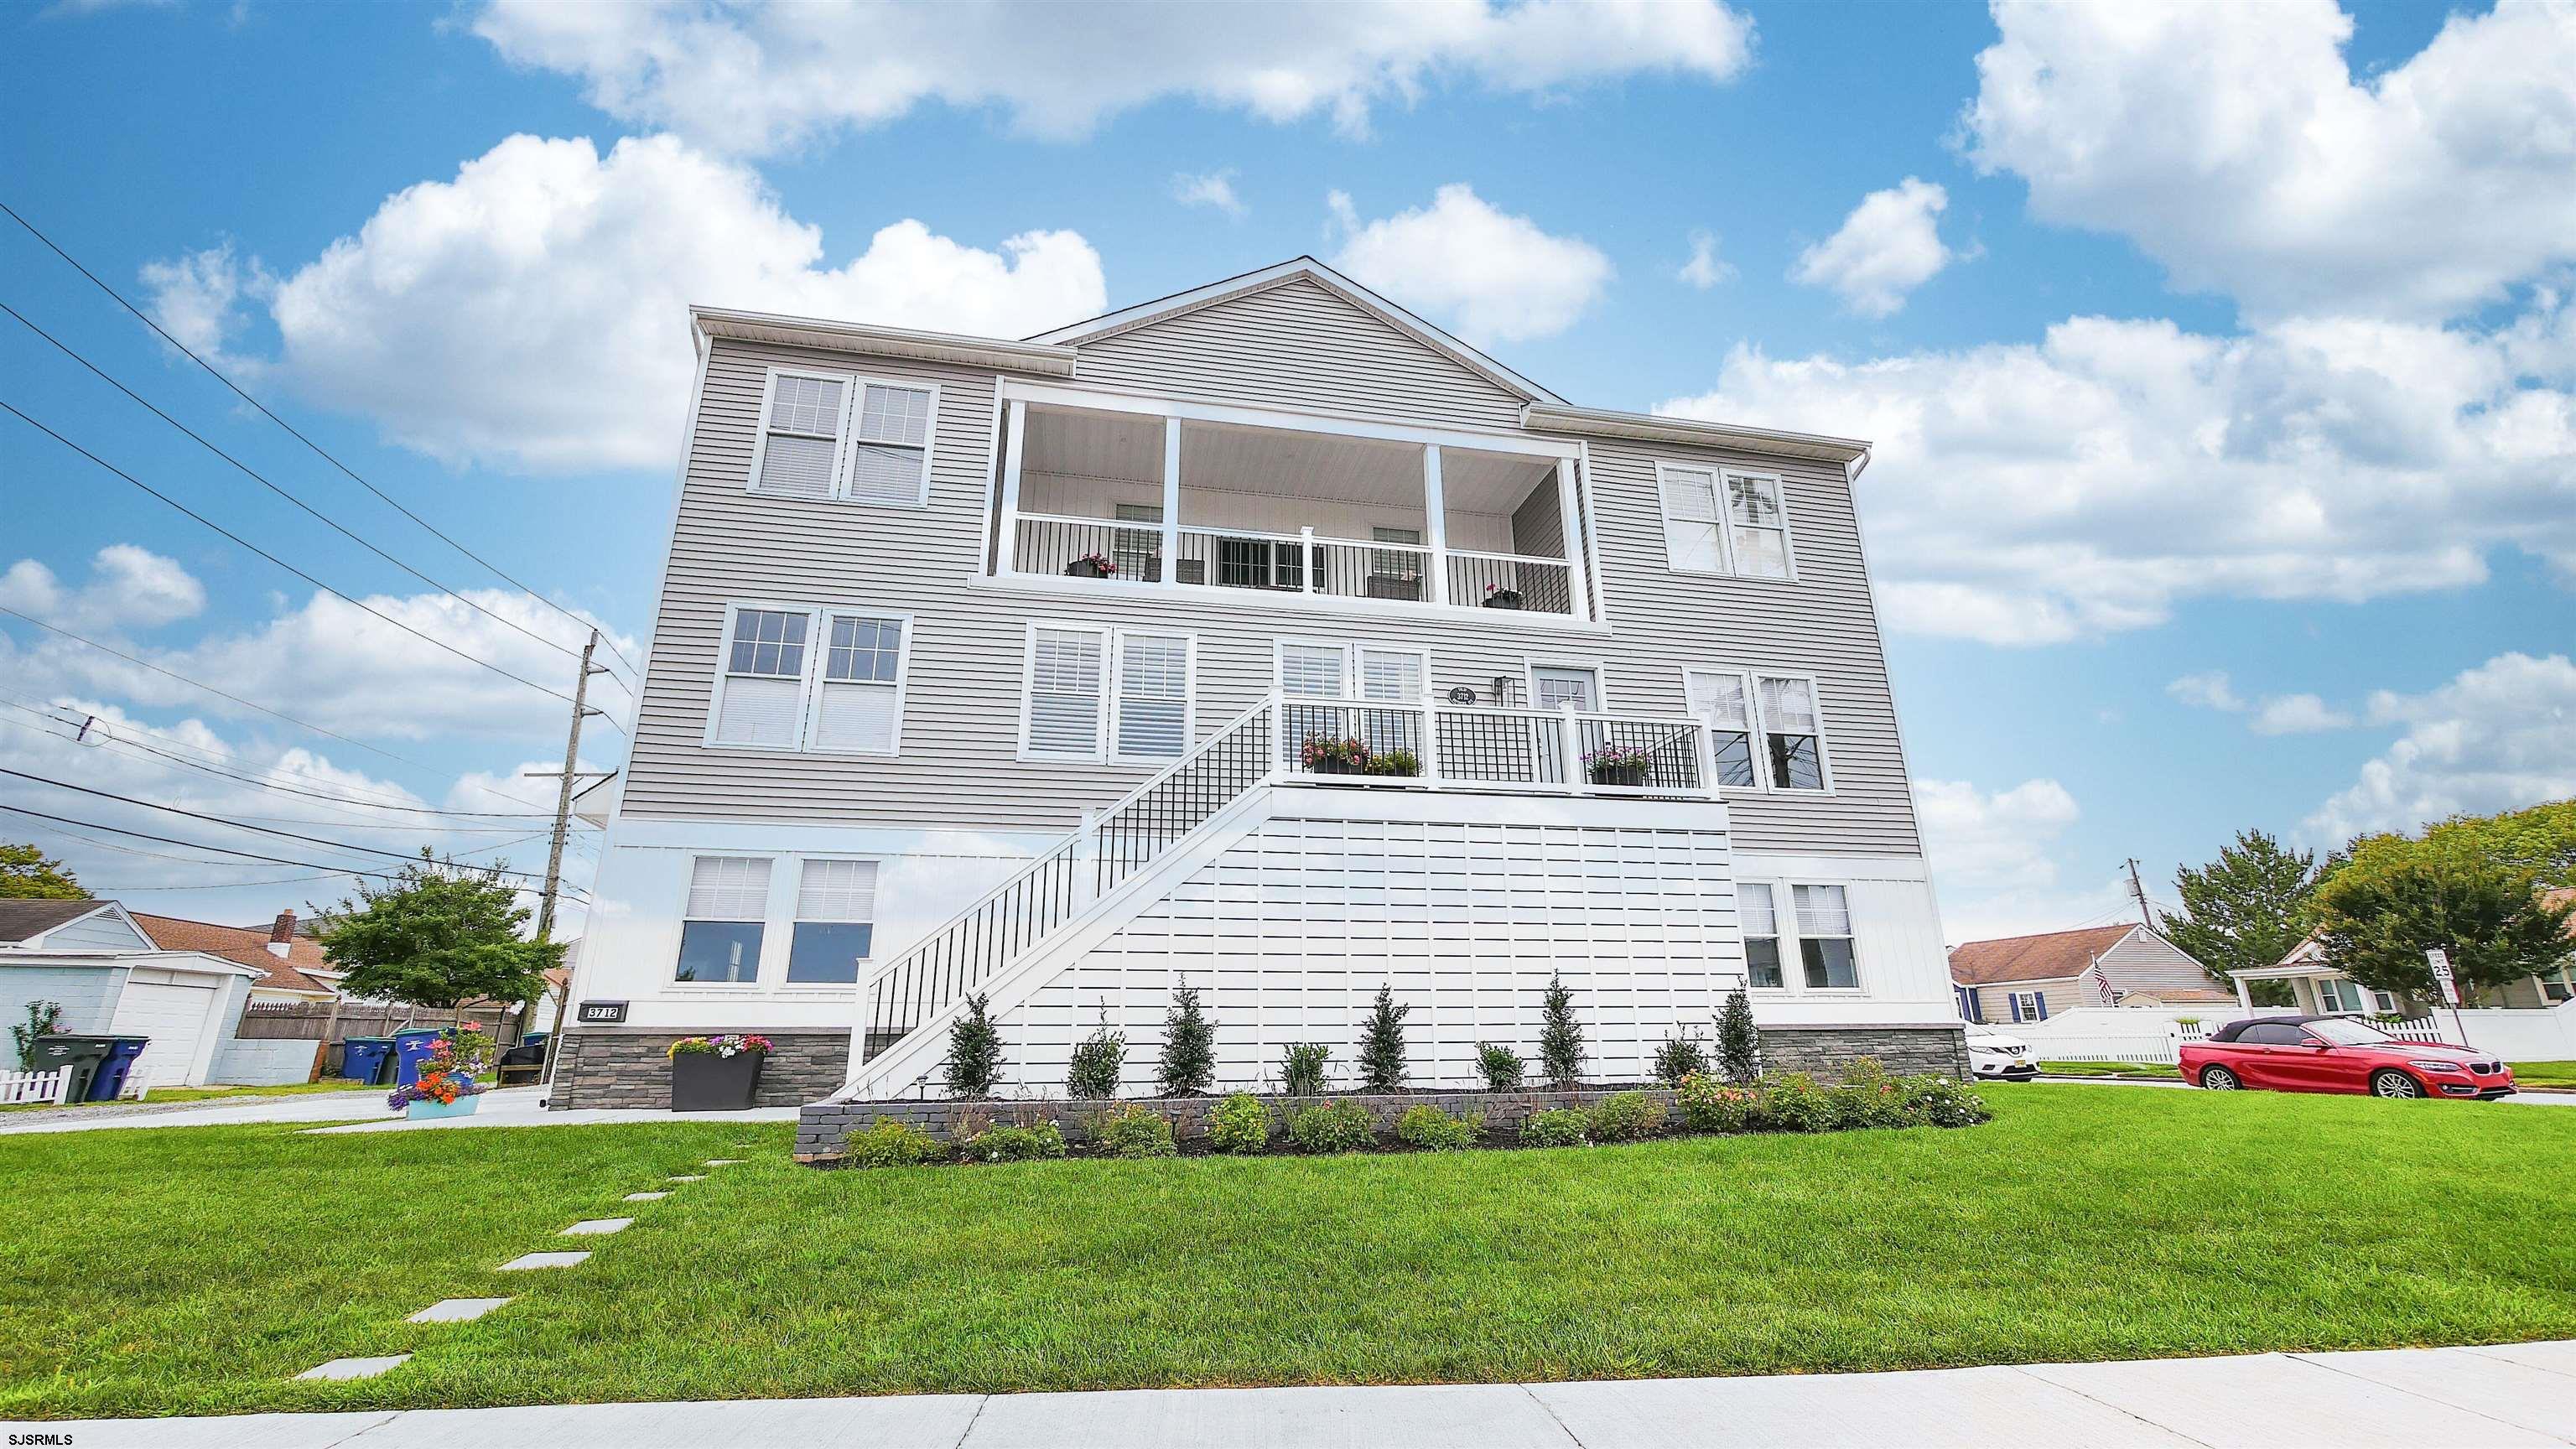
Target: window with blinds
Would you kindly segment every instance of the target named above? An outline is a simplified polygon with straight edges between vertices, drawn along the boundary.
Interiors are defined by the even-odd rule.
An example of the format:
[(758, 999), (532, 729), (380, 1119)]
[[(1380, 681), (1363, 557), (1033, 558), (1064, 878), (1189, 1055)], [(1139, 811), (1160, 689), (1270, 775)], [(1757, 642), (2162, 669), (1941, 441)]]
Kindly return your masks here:
[(1118, 637), (1119, 663), (1117, 678), (1115, 753), (1123, 757), (1161, 759), (1176, 758), (1186, 751), (1189, 695), (1189, 645), (1184, 637), (1121, 633)]
[(1767, 883), (1747, 882), (1739, 885), (1739, 910), (1746, 952), (1748, 985), (1758, 988), (1778, 988), (1784, 985), (1779, 929), (1773, 887)]
[(1106, 701), (1103, 675), (1107, 630), (1035, 628), (1030, 643), (1024, 750), (1030, 756), (1091, 759), (1101, 755)]
[(915, 505), (926, 501), (929, 459), (936, 412), (936, 388), (776, 369), (769, 374), (751, 487), (757, 492), (793, 498)]
[(1707, 726), (1718, 785), (1744, 789), (1758, 784), (1753, 747), (1752, 699), (1744, 673), (1731, 671), (1686, 671), (1685, 679), (1688, 712)]
[(808, 859), (800, 865), (798, 895), (786, 979), (789, 984), (850, 984), (858, 981), (860, 965), (871, 953), (878, 867), (875, 861)]
[(711, 744), (840, 753), (894, 753), (900, 740), (905, 619), (819, 610), (740, 607), (732, 612), (707, 738)]
[(728, 643), (712, 737), (714, 743), (792, 749), (798, 744), (801, 731), (804, 678), (810, 615), (795, 611), (737, 609)]
[(1427, 694), (1427, 669), (1425, 656), (1421, 652), (1363, 648), (1359, 651), (1358, 692), (1362, 699), (1413, 704), (1423, 701)]
[(857, 407), (857, 424), (851, 448), (848, 495), (856, 500), (908, 504), (924, 499), (934, 393), (929, 389), (864, 383)]
[(1743, 576), (1786, 579), (1792, 572), (1781, 480), (1772, 477), (1729, 474), (1725, 479), (1728, 504), (1728, 525), (1734, 572)]
[(1717, 475), (1714, 471), (1668, 466), (1659, 469), (1659, 491), (1664, 525), (1668, 567), (1679, 572), (1718, 573), (1724, 571), (1717, 499)]
[(1827, 787), (1824, 749), (1813, 681), (1801, 677), (1756, 676), (1771, 786), (1775, 789), (1821, 791)]
[(828, 630), (810, 748), (825, 751), (888, 753), (896, 748), (900, 715), (899, 670), (904, 626), (902, 620), (835, 614), (828, 616)]
[(1853, 989), (1857, 987), (1856, 957), (1846, 887), (1839, 885), (1799, 885), (1792, 886), (1805, 985), (1812, 989)]
[(1338, 644), (1282, 643), (1278, 655), (1279, 686), (1283, 694), (1294, 697), (1329, 698), (1344, 697), (1349, 648)]
[(780, 372), (771, 374), (764, 431), (754, 486), (758, 491), (800, 498), (831, 498), (835, 491), (847, 386), (841, 379)]
[(674, 981), (696, 983), (745, 984), (757, 981), (772, 863), (766, 856), (702, 856), (693, 858)]

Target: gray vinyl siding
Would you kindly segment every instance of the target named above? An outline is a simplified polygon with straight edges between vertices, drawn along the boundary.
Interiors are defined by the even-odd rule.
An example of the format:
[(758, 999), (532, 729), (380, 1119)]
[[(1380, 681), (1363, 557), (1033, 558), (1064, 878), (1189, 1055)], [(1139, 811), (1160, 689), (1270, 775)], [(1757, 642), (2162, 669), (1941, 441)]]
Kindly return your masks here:
[(2211, 989), (2225, 984), (2212, 977), (2194, 958), (2161, 937), (2139, 928), (2100, 956), (2100, 964), (2118, 993), (2184, 988)]
[[(1848, 493), (1838, 466), (1778, 467), (1755, 458), (1590, 441), (1590, 483), (1611, 633), (1574, 633), (1503, 619), (1321, 613), (1217, 597), (1146, 596), (1105, 584), (1097, 597), (1031, 593), (982, 581), (997, 441), (994, 374), (951, 365), (856, 357), (717, 339), (712, 343), (621, 812), (654, 817), (781, 819), (870, 826), (1064, 829), (1141, 781), (1150, 768), (1018, 760), (1024, 641), (1030, 620), (1176, 631), (1197, 639), (1195, 718), (1202, 738), (1270, 691), (1276, 639), (1319, 637), (1429, 650), (1434, 694), (1464, 684), (1489, 703), (1497, 675), (1520, 681), (1531, 658), (1601, 662), (1610, 705), (1621, 712), (1683, 713), (1685, 666), (1724, 664), (1817, 675), (1836, 792), (1831, 797), (1730, 795), (1736, 839), (1745, 851), (1917, 854), (1918, 845)], [(1080, 382), (1161, 396), (1294, 407), (1437, 427), (1511, 427), (1520, 400), (1331, 293), (1301, 282), (1080, 348)], [(913, 616), (900, 759), (709, 748), (702, 745), (728, 600), (876, 609)], [(746, 492), (767, 366), (934, 380), (940, 388), (928, 509), (768, 498)], [(1673, 574), (1664, 568), (1652, 462), (1682, 455), (1785, 472), (1800, 580), (1781, 584)], [(1556, 511), (1552, 492), (1520, 510), (1513, 526), (1544, 531)]]
[(2074, 1009), (2100, 1005), (2075, 977), (2046, 980), (1991, 984), (1971, 989), (1975, 994), (1984, 1025), (2015, 1025), (2010, 999), (2013, 994), (2037, 992), (2045, 999), (2047, 1015), (2052, 1016)]
[(125, 950), (150, 950), (153, 946), (112, 911), (101, 911), (95, 914), (54, 928), (43, 936), (43, 948), (49, 951)]
[[(13, 1023), (24, 1023), (28, 1005), (46, 1001), (57, 1003), (63, 1008), (62, 1023), (65, 1032), (91, 1034), (106, 1032), (126, 973), (121, 966), (13, 966), (0, 962), (0, 1016)], [(22, 1065), (13, 1055), (0, 1060), (0, 1067), (15, 1071)]]

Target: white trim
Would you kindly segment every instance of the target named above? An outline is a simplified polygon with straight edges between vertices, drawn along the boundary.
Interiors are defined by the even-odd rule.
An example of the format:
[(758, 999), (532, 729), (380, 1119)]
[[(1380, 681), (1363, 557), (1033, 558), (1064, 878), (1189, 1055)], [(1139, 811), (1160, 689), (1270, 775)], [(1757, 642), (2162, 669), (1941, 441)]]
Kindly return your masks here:
[(1813, 459), (1844, 464), (1868, 454), (1872, 445), (1865, 441), (1741, 426), (1703, 423), (1686, 419), (1556, 403), (1534, 402), (1523, 408), (1522, 423), (1525, 428), (1652, 443), (1733, 449), (1767, 455)]
[(1590, 510), (1593, 500), (1595, 479), (1588, 443), (1584, 443), (1576, 464), (1576, 494), (1581, 506), (1582, 521), (1580, 537), (1588, 574), (1593, 586), (1594, 597), (1589, 601), (1586, 614), (1594, 623), (1607, 627), (1610, 623), (1612, 611), (1609, 588), (1600, 550), (1599, 531)]
[(1577, 465), (1574, 459), (1559, 459), (1551, 472), (1557, 491), (1560, 531), (1560, 547), (1568, 573), (1569, 606), (1576, 618), (1592, 618), (1593, 602), (1590, 593), (1590, 575), (1582, 543), (1588, 539), (1590, 530), (1582, 525), (1578, 492), (1575, 481)]
[(1607, 672), (1600, 661), (1555, 657), (1529, 656), (1523, 657), (1525, 687), (1528, 691), (1528, 711), (1538, 713), (1554, 713), (1541, 707), (1536, 678), (1537, 671), (1542, 668), (1571, 672), (1584, 672), (1592, 676), (1597, 697), (1590, 708), (1575, 713), (1601, 713), (1614, 712), (1609, 696)]
[[(1528, 610), (1504, 610), (1458, 605), (1442, 606), (1406, 601), (1217, 586), (1138, 582), (1118, 584), (1116, 596), (1173, 599), (1246, 611), (1360, 615), (1388, 622), (1471, 618), (1502, 627), (1524, 627), (1555, 633), (1609, 634), (1608, 626), (1571, 615)], [(1017, 573), (998, 577), (978, 572), (961, 577), (964, 586), (998, 591), (1070, 596), (1096, 601), (1102, 597), (1099, 581), (1041, 574)], [(1252, 537), (1247, 531), (1227, 529), (1227, 536)], [(1115, 526), (1115, 520), (1094, 519), (1084, 522)], [(1360, 547), (1393, 547), (1360, 540)]]
[(1379, 422), (1324, 413), (1191, 401), (1128, 390), (1110, 391), (1013, 380), (1004, 382), (1005, 393), (1013, 401), (1290, 431), (1299, 431), (1555, 459), (1579, 457), (1579, 445), (1509, 432), (1484, 432), (1453, 427), (1436, 428)]
[[(1718, 470), (1717, 499), (1721, 529), (1725, 538), (1724, 550), (1728, 573), (1732, 577), (1758, 583), (1796, 583), (1798, 579), (1794, 535), (1789, 516), (1789, 489), (1785, 477), (1778, 473), (1727, 468)], [(1738, 478), (1771, 483), (1780, 512), (1780, 533), (1786, 574), (1781, 576), (1746, 573), (1742, 565), (1743, 554), (1736, 542), (1736, 525), (1726, 487), (1729, 481)]]
[[(1424, 538), (1429, 548), (1425, 571), (1430, 575), (1427, 588), (1422, 591), (1427, 602), (1441, 606), (1449, 605), (1448, 554), (1441, 448), (1433, 443), (1425, 447), (1422, 454), (1424, 506), (1426, 522)], [(1583, 615), (1579, 608), (1574, 611), (1575, 618)]]
[(893, 356), (983, 368), (1001, 367), (1070, 378), (1077, 360), (1074, 349), (1017, 341), (695, 305), (689, 308), (694, 330), (703, 336), (758, 343)]
[[(796, 862), (796, 878), (787, 900), (785, 956), (775, 990), (793, 996), (851, 991), (858, 982), (870, 976), (870, 967), (880, 959), (878, 926), (883, 916), (883, 890), (893, 856), (864, 852), (822, 851), (787, 855)], [(791, 970), (795, 928), (804, 922), (800, 908), (804, 871), (817, 860), (866, 863), (876, 867), (869, 920), (870, 942), (867, 954), (856, 958), (857, 969), (852, 982), (794, 982), (786, 974)], [(825, 921), (818, 918), (816, 924), (851, 924), (844, 921)]]

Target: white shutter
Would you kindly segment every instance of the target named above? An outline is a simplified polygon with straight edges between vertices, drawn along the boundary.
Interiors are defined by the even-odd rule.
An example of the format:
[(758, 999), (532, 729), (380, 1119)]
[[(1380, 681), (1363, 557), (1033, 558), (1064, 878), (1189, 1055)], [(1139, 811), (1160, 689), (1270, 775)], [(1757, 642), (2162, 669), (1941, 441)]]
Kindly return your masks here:
[(1029, 754), (1094, 758), (1100, 753), (1103, 715), (1103, 651), (1101, 635), (1088, 631), (1038, 629), (1032, 651), (1027, 749)]
[(800, 921), (849, 922), (872, 922), (878, 867), (874, 861), (806, 860), (801, 867), (796, 917)]
[(1669, 568), (1679, 571), (1718, 572), (1721, 567), (1715, 474), (1698, 470), (1666, 469), (1659, 482)]
[(1423, 655), (1419, 653), (1365, 649), (1360, 654), (1360, 697), (1374, 701), (1417, 703), (1426, 697)]
[(888, 751), (893, 748), (898, 714), (896, 688), (890, 685), (825, 682), (822, 686), (811, 749), (830, 751)]
[(1343, 695), (1346, 652), (1342, 645), (1282, 644), (1279, 659), (1281, 691), (1290, 696), (1337, 698)]
[(694, 859), (685, 915), (690, 920), (760, 921), (765, 918), (772, 860), (764, 857), (701, 856)]
[(1184, 639), (1143, 635), (1121, 635), (1117, 708), (1116, 752), (1123, 756), (1176, 757), (1185, 752), (1188, 693), (1188, 644)]
[(801, 693), (800, 679), (736, 675), (725, 678), (715, 738), (721, 744), (793, 748), (798, 742)]

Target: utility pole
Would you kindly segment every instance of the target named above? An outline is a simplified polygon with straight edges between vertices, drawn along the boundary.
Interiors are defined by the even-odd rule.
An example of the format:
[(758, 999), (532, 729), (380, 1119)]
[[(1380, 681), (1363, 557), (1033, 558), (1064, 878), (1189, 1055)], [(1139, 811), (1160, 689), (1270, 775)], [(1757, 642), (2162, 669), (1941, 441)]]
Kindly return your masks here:
[(2140, 910), (2142, 921), (2151, 933), (2157, 930), (2148, 899), (2139, 877), (2139, 862), (2134, 858), (2128, 858), (2125, 863), (2131, 890)]
[[(590, 715), (604, 713), (586, 706), (588, 678), (607, 669), (593, 663), (600, 635), (594, 626), (582, 650), (564, 761), (561, 771), (523, 771), (529, 777), (556, 777), (559, 783), (547, 865), (542, 886), (535, 938), (540, 945), (550, 940), (559, 893), (561, 866), (569, 829), (572, 803), (578, 778), (604, 778), (612, 772), (578, 770), (578, 754), (584, 720)], [(547, 1047), (543, 1082), (551, 1084), (556, 1056), (555, 1045), (563, 1035), (569, 988), (569, 978), (556, 989), (557, 1015)], [(537, 998), (522, 1003), (522, 1036)]]

